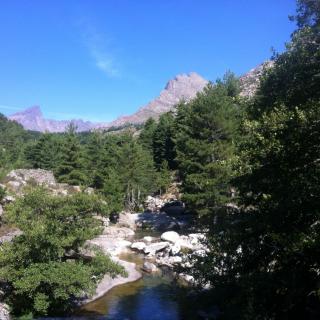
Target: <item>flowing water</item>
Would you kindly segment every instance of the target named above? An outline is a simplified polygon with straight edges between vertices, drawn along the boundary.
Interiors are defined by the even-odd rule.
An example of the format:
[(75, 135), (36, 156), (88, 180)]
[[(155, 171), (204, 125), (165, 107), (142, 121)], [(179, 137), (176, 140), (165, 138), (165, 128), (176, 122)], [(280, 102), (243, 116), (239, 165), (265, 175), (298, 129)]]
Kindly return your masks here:
[[(161, 270), (158, 274), (150, 274), (144, 273), (142, 278), (138, 281), (118, 286), (112, 289), (101, 298), (86, 305), (76, 313), (82, 318), (80, 319), (97, 320), (158, 320), (197, 319), (197, 311), (192, 302), (192, 295), (190, 295), (190, 289), (175, 281), (170, 271)], [(143, 261), (143, 257), (136, 254), (127, 254), (120, 257), (124, 260), (136, 262), (139, 269)]]

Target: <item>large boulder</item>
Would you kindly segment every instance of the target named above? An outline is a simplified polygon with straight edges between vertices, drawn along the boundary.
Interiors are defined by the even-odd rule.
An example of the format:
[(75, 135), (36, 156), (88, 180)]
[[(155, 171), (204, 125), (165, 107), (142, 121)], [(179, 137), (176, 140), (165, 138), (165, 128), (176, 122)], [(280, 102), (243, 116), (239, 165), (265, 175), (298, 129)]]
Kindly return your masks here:
[(11, 319), (9, 310), (9, 306), (4, 303), (0, 303), (0, 319), (3, 320), (9, 320)]
[(144, 251), (145, 254), (155, 255), (158, 252), (163, 250), (169, 246), (169, 242), (155, 242), (157, 243), (153, 243), (145, 247), (143, 251)]
[(156, 238), (149, 236), (145, 236), (144, 238), (143, 236), (143, 241), (147, 242), (145, 243), (150, 243)]
[(3, 203), (1, 204), (8, 204), (14, 202), (16, 200), (15, 197), (8, 195), (4, 197), (1, 202)]
[(47, 170), (37, 169), (15, 169), (17, 170), (12, 170), (5, 178), (5, 183), (11, 181), (21, 182), (24, 181), (27, 183), (38, 185), (45, 185), (50, 186), (48, 185), (56, 184), (56, 181), (52, 172)]
[(146, 263), (145, 261), (142, 267), (142, 270), (150, 273), (155, 272), (158, 270), (155, 264), (154, 264), (150, 262), (146, 261)]
[(145, 208), (147, 211), (154, 212), (159, 212), (161, 207), (163, 207), (165, 203), (166, 202), (162, 199), (158, 197), (156, 197), (148, 196), (145, 202)]
[(86, 245), (95, 245), (99, 247), (103, 250), (103, 252), (112, 256), (117, 256), (128, 251), (129, 247), (133, 244), (130, 241), (119, 238), (111, 238), (105, 235), (101, 235), (96, 238), (93, 239), (86, 242)]
[(174, 256), (178, 254), (181, 250), (181, 245), (178, 243), (176, 243), (170, 247), (170, 254)]
[(14, 237), (21, 235), (22, 233), (22, 231), (18, 229), (17, 230), (11, 231), (4, 235), (0, 237), (0, 246), (3, 243), (12, 241)]
[(163, 257), (158, 257), (156, 260), (157, 265), (162, 266), (166, 266), (170, 268), (172, 268), (175, 266), (180, 265), (183, 261), (182, 257), (178, 256), (165, 256)]
[(120, 239), (118, 238), (122, 239), (130, 237), (131, 237), (136, 233), (131, 229), (126, 227), (108, 226), (110, 227), (106, 227), (103, 232), (103, 235), (108, 236), (109, 238)]
[(136, 214), (132, 214), (129, 212), (121, 212), (119, 215), (118, 221), (118, 225), (122, 227), (127, 227), (131, 229), (135, 230), (136, 228), (137, 215)]
[(175, 216), (183, 214), (185, 211), (185, 206), (183, 202), (181, 201), (175, 200), (173, 201), (172, 201), (165, 203), (163, 207), (161, 207), (161, 211), (165, 212), (170, 215), (174, 215)]
[(110, 225), (110, 219), (107, 217), (106, 217), (99, 215), (94, 215), (93, 218), (95, 218), (95, 219), (100, 221), (102, 226), (107, 227)]
[(174, 231), (166, 231), (168, 232), (164, 232), (161, 236), (161, 240), (166, 241), (168, 241), (172, 243), (176, 243), (179, 239), (180, 237), (178, 233)]
[(135, 242), (131, 245), (131, 249), (139, 251), (143, 251), (145, 249), (146, 245), (145, 243), (140, 241), (141, 242)]

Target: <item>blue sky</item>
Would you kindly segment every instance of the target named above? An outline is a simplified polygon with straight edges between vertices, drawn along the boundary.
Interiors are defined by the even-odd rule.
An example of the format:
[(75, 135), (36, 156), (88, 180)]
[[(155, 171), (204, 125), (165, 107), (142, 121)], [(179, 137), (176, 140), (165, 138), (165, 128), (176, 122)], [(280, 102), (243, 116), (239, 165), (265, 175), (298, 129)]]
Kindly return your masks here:
[(10, 114), (33, 105), (40, 105), (46, 117), (61, 119), (81, 118), (96, 121), (109, 121), (121, 115), (132, 113), (158, 95), (168, 80), (180, 73), (196, 72), (209, 80), (214, 80), (229, 69), (240, 75), (262, 62), (270, 57), (272, 47), (281, 52), (295, 26), (287, 17), (295, 12), (295, 0), (114, 0), (2, 0), (0, 13), (0, 112)]

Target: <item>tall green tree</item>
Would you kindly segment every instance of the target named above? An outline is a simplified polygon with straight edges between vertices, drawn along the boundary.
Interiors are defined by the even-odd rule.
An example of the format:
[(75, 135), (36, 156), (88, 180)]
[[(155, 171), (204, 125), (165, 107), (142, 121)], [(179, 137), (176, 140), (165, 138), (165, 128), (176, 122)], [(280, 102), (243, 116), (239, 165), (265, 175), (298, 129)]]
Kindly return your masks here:
[[(320, 252), (319, 206), (320, 202), (320, 137), (319, 54), (320, 43), (318, 2), (302, 0), (298, 2), (297, 20), (299, 28), (294, 33), (285, 53), (275, 56), (274, 66), (265, 75), (253, 103), (249, 105), (242, 127), (244, 138), (238, 146), (239, 161), (237, 166), (238, 176), (233, 182), (238, 191), (238, 211), (219, 215), (218, 221), (210, 226), (211, 230), (208, 235), (211, 253), (201, 259), (195, 270), (196, 276), (214, 285), (216, 292), (219, 289), (225, 293), (224, 300), (228, 301), (228, 305), (224, 305), (225, 316), (231, 318), (236, 315), (241, 319), (316, 319), (320, 317), (320, 288), (319, 284)], [(229, 310), (235, 311), (232, 315)]]
[(29, 146), (25, 151), (26, 157), (29, 162), (33, 168), (39, 168), (47, 170), (52, 170), (55, 172), (60, 163), (61, 155), (61, 146), (62, 140), (61, 136), (55, 134), (45, 133), (38, 139), (35, 144)]
[(151, 152), (153, 152), (153, 141), (154, 133), (157, 127), (157, 123), (156, 122), (153, 118), (149, 118), (144, 125), (139, 136), (139, 141), (145, 148)]
[(240, 107), (235, 98), (228, 95), (228, 88), (222, 80), (216, 85), (210, 85), (192, 101), (186, 104), (182, 104), (178, 107), (178, 111), (176, 119), (176, 128), (175, 139), (178, 168), (182, 183), (182, 189), (183, 197), (189, 208), (201, 214), (211, 213), (213, 209), (225, 201), (230, 190), (231, 166), (231, 160), (234, 154), (234, 146), (239, 120)]
[(123, 186), (125, 206), (128, 210), (133, 210), (139, 208), (147, 195), (155, 191), (155, 172), (153, 164), (152, 155), (143, 148), (131, 135), (124, 136), (124, 141), (122, 144), (118, 154), (118, 170)]
[(68, 131), (63, 139), (61, 150), (61, 160), (60, 164), (57, 169), (57, 173), (58, 179), (61, 182), (67, 183), (75, 185), (82, 185), (86, 183), (87, 179), (84, 168), (85, 167), (84, 158), (82, 147), (80, 144), (79, 138), (76, 133), (76, 128), (71, 124), (68, 129)]
[(168, 165), (170, 169), (175, 169), (176, 167), (175, 159), (176, 155), (174, 146), (174, 116), (170, 111), (160, 116), (159, 120), (155, 129), (153, 133), (153, 154), (155, 165), (159, 170), (163, 162), (163, 161), (167, 161)]

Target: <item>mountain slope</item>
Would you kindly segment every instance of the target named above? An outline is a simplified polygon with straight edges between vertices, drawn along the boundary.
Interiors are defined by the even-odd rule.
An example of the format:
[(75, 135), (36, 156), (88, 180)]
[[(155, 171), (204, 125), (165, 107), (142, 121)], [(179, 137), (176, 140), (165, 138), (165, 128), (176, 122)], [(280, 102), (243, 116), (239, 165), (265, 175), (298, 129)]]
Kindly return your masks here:
[(207, 84), (209, 82), (196, 73), (192, 72), (194, 73), (177, 75), (174, 79), (170, 80), (157, 98), (153, 100), (145, 106), (141, 108), (135, 113), (131, 115), (127, 116), (123, 116), (107, 124), (106, 127), (116, 127), (124, 125), (128, 123), (135, 124), (139, 124), (144, 122), (150, 117), (154, 118), (158, 118), (161, 114), (169, 111), (181, 100), (190, 100), (195, 97), (198, 92), (202, 91)]
[[(44, 132), (63, 132), (71, 122), (75, 124), (78, 132), (87, 131), (94, 129), (106, 129), (114, 127), (121, 127), (130, 124), (141, 124), (151, 117), (157, 119), (160, 115), (173, 109), (176, 104), (181, 100), (189, 100), (195, 97), (198, 92), (202, 91), (204, 87), (208, 84), (208, 81), (193, 71), (191, 74), (182, 74), (178, 75), (173, 79), (169, 81), (158, 97), (153, 100), (145, 106), (141, 107), (137, 112), (131, 115), (122, 116), (111, 122), (107, 123), (96, 123), (80, 120), (53, 120), (44, 118), (39, 107), (35, 106), (14, 114), (8, 118), (14, 120), (21, 124), (25, 129)], [(246, 97), (252, 97), (256, 90), (259, 84), (259, 79), (264, 69), (272, 67), (273, 63), (268, 61), (251, 70), (240, 78), (241, 91), (240, 95)]]
[(77, 132), (85, 131), (89, 131), (97, 125), (88, 121), (84, 121), (80, 119), (72, 120), (64, 120), (58, 121), (60, 120), (44, 119), (43, 115), (39, 106), (33, 106), (21, 112), (16, 113), (8, 117), (11, 120), (13, 120), (21, 124), (25, 129), (30, 130), (44, 132), (64, 132), (70, 124), (72, 122), (77, 128)]

